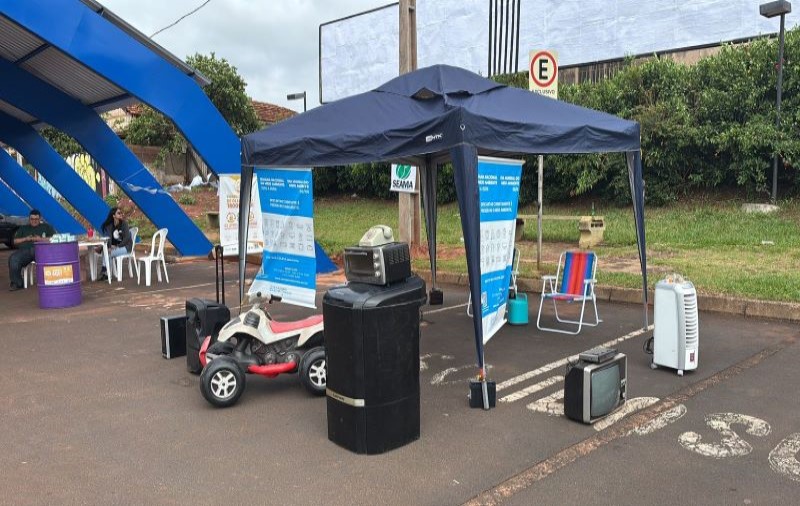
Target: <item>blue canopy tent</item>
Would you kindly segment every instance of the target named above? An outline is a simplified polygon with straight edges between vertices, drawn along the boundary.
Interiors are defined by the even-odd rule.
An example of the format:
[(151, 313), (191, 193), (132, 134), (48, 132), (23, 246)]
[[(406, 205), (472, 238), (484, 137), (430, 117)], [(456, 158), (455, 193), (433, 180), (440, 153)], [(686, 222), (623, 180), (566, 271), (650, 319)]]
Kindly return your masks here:
[[(643, 184), (640, 149), (640, 129), (638, 123), (502, 85), (460, 68), (436, 65), (399, 76), (374, 90), (330, 103), (242, 138), (242, 183), (240, 213), (249, 208), (249, 197), (254, 167), (317, 167), (381, 161), (410, 163), (421, 167), (423, 191), (426, 196), (426, 222), (429, 238), (435, 238), (435, 171), (438, 164), (452, 160), (463, 232), (472, 300), (480, 300), (480, 244), (477, 169), (478, 155), (517, 156), (524, 154), (563, 154), (609, 152), (625, 152), (631, 185), (643, 283), (644, 325), (648, 326)], [(473, 321), (480, 374), (484, 373), (483, 339), (480, 311), (475, 311)], [(429, 246), (434, 288), (436, 270), (435, 239), (430, 239)], [(244, 258), (240, 257), (240, 298), (244, 288)], [(247, 220), (240, 220), (240, 238), (246, 237)]]

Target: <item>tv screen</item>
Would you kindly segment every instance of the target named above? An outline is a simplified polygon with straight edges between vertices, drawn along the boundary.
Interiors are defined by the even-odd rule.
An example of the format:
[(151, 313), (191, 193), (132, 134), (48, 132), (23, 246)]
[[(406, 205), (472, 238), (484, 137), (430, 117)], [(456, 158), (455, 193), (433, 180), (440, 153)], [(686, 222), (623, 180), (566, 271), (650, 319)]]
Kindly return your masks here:
[(592, 418), (603, 416), (609, 413), (616, 407), (620, 397), (620, 363), (611, 363), (608, 367), (599, 370), (593, 371), (591, 378), (591, 390), (590, 413)]
[(564, 384), (564, 413), (568, 418), (585, 423), (593, 423), (611, 413), (625, 402), (627, 382), (627, 360), (625, 354), (617, 353), (616, 355), (601, 362), (580, 360), (568, 366)]

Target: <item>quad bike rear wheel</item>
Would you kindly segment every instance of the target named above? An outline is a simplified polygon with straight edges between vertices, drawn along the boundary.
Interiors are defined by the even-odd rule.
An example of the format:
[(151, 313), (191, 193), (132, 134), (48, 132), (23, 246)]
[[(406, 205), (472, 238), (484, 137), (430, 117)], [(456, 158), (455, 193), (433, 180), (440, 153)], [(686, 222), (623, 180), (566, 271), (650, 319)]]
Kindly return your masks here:
[(324, 347), (320, 346), (312, 349), (305, 353), (301, 359), (299, 367), (300, 380), (304, 387), (312, 394), (316, 396), (324, 395), (326, 390), (326, 372), (327, 372), (325, 351)]
[(217, 407), (229, 407), (236, 403), (245, 389), (245, 375), (236, 361), (224, 356), (210, 361), (201, 373), (200, 382), (201, 393), (208, 402)]

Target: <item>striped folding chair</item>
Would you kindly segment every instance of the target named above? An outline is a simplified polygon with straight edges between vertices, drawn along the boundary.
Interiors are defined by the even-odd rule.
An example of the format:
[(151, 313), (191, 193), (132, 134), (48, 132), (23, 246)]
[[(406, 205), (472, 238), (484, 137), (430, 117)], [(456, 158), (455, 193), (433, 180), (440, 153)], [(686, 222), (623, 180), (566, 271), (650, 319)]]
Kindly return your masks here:
[[(561, 254), (556, 275), (543, 276), (542, 292), (537, 320), (537, 327), (541, 330), (551, 331), (569, 334), (578, 334), (583, 326), (597, 326), (601, 321), (598, 316), (595, 292), (597, 257), (594, 252), (574, 251), (568, 251)], [(577, 326), (577, 330), (573, 331), (555, 328), (543, 327), (540, 322), (542, 314), (543, 304), (546, 299), (552, 300), (556, 319), (558, 322)], [(575, 302), (581, 302), (580, 320), (571, 320), (560, 317), (558, 313), (558, 301), (570, 303)], [(595, 318), (594, 323), (584, 322), (584, 315), (587, 300), (591, 302), (594, 308)]]

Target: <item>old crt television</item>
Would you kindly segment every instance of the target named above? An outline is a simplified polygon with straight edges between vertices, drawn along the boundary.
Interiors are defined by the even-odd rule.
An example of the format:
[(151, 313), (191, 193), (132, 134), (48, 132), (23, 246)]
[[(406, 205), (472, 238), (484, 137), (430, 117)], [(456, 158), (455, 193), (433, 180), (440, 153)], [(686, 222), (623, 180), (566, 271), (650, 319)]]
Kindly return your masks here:
[(627, 356), (621, 353), (614, 353), (595, 361), (581, 359), (575, 364), (570, 364), (565, 378), (564, 389), (564, 412), (569, 419), (591, 424), (610, 414), (626, 401)]
[(378, 225), (370, 229), (360, 240), (358, 246), (346, 247), (344, 253), (344, 266), (346, 278), (350, 281), (383, 286), (407, 279), (411, 276), (411, 260), (409, 247), (407, 243), (395, 242), (390, 226)]

